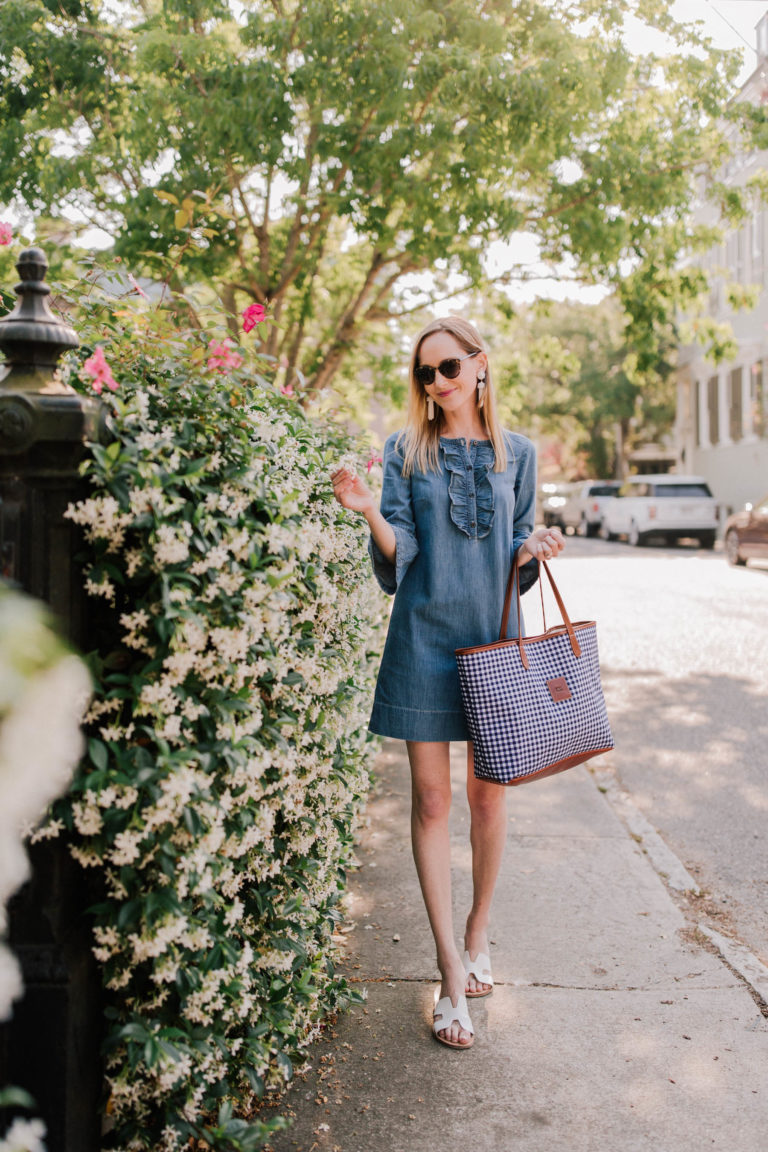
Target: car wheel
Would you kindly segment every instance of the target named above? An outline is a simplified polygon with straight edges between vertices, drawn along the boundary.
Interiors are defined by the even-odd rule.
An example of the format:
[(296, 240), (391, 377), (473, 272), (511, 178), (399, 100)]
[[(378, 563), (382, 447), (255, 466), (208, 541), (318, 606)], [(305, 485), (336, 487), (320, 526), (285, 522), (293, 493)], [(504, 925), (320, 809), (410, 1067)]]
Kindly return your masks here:
[(644, 536), (639, 531), (635, 522), (632, 520), (627, 537), (628, 544), (634, 547), (639, 547), (643, 545), (645, 541)]
[(737, 532), (731, 529), (727, 534), (725, 541), (725, 552), (728, 563), (734, 566), (742, 566), (746, 565), (746, 560), (741, 557), (739, 550), (739, 541)]
[(703, 549), (710, 550), (714, 549), (715, 543), (715, 532), (707, 532), (699, 535), (698, 539), (699, 541), (699, 546)]

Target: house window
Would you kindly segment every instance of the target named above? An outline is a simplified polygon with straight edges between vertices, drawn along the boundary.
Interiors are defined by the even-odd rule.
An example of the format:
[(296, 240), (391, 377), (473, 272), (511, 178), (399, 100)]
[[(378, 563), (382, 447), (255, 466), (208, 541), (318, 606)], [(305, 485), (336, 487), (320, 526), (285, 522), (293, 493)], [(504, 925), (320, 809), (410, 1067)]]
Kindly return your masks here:
[(763, 361), (757, 361), (751, 365), (750, 376), (750, 395), (751, 427), (756, 436), (764, 437), (768, 431), (766, 424), (766, 404), (765, 387), (766, 373)]
[(739, 367), (730, 372), (728, 380), (729, 428), (730, 437), (733, 442), (740, 440), (743, 434), (743, 414), (742, 389), (743, 369)]
[(736, 257), (734, 273), (735, 279), (739, 282), (744, 282), (745, 276), (745, 253), (748, 247), (746, 227), (741, 227), (736, 234)]
[(719, 405), (718, 400), (719, 382), (716, 375), (709, 378), (707, 384), (708, 439), (710, 444), (714, 445), (718, 443), (719, 439)]
[(715, 314), (720, 313), (722, 306), (722, 281), (720, 277), (712, 277), (709, 282), (710, 286), (709, 301), (709, 311)]
[(727, 239), (725, 256), (727, 267), (734, 281), (743, 282), (745, 270), (745, 229), (741, 228), (730, 233)]
[(751, 256), (752, 260), (751, 279), (752, 283), (763, 283), (765, 272), (765, 253), (764, 249), (765, 241), (765, 212), (759, 207), (753, 214), (751, 231), (752, 239), (752, 251)]
[(758, 56), (762, 59), (768, 56), (768, 21), (764, 15), (756, 27)]

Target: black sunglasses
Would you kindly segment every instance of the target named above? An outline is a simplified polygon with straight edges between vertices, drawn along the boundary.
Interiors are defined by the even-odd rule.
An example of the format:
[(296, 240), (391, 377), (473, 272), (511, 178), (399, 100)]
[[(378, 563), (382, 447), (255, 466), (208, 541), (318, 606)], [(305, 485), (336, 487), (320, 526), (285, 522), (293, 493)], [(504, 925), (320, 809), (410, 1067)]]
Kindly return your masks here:
[(460, 358), (448, 358), (441, 361), (437, 367), (429, 365), (417, 365), (414, 370), (414, 377), (418, 384), (425, 387), (433, 384), (438, 370), (445, 379), (452, 380), (457, 378), (461, 370), (461, 363), (468, 358), (475, 357), (479, 353), (479, 349)]

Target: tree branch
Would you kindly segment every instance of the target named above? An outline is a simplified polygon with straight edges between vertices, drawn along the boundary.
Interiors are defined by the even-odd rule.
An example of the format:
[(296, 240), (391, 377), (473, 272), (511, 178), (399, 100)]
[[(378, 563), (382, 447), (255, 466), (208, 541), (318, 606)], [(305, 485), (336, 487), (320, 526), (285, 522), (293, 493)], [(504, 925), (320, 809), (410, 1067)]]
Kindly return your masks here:
[[(315, 210), (319, 216), (310, 229), (306, 242), (306, 250), (311, 250), (321, 232), (325, 229), (333, 211), (329, 198), (336, 196), (349, 169), (349, 162), (359, 149), (377, 109), (373, 108), (368, 112), (346, 161), (339, 170), (329, 192), (321, 196)], [(273, 295), (281, 296), (295, 279), (301, 269), (301, 261), (296, 262), (291, 268), (288, 261), (289, 254), (287, 249), (283, 262), (283, 276)], [(298, 225), (297, 235), (291, 237), (294, 242), (290, 257), (293, 259), (301, 230), (301, 206), (299, 206), (293, 223)], [(308, 169), (307, 176), (307, 188), (310, 173)]]
[(327, 386), (348, 352), (357, 330), (359, 314), (374, 285), (376, 276), (386, 262), (384, 256), (378, 252), (374, 252), (363, 284), (339, 321), (334, 338), (311, 382), (312, 391), (320, 391)]

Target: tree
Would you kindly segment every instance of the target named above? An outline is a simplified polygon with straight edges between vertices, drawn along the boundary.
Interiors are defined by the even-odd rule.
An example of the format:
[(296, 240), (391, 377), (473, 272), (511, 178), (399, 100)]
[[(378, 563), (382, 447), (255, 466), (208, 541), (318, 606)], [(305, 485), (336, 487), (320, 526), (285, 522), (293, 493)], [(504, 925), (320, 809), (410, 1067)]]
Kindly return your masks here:
[[(693, 172), (715, 172), (727, 148), (716, 121), (731, 90), (735, 61), (672, 19), (664, 0), (538, 0), (144, 0), (125, 0), (117, 17), (96, 0), (4, 0), (0, 11), (0, 197), (18, 202), (46, 228), (74, 239), (96, 224), (114, 238), (114, 250), (131, 268), (164, 280), (197, 322), (215, 292), (233, 317), (248, 302), (268, 303), (274, 324), (266, 331), (264, 349), (288, 377), (299, 370), (314, 391), (326, 387), (365, 335), (455, 289), (483, 284), (488, 244), (531, 232), (552, 274), (565, 262), (573, 279), (619, 284), (630, 270), (664, 323), (684, 285), (667, 271), (694, 238), (685, 218)], [(632, 58), (620, 36), (627, 15), (666, 31), (677, 46), (668, 58)], [(652, 268), (662, 251), (666, 281), (660, 291)], [(434, 279), (417, 291), (412, 278), (429, 269)], [(500, 280), (525, 278), (531, 271), (517, 265)], [(637, 329), (651, 345), (656, 327)]]
[(563, 306), (540, 305), (526, 318), (527, 354), (526, 386), (522, 399), (522, 414), (539, 428), (543, 436), (555, 436), (562, 446), (566, 471), (593, 477), (625, 476), (628, 451), (643, 444), (663, 439), (672, 429), (675, 413), (675, 389), (672, 352), (675, 345), (673, 330), (669, 330), (665, 344), (660, 344), (655, 362), (638, 371), (636, 354), (626, 342), (626, 324), (618, 298), (613, 296), (594, 306), (574, 303)]

